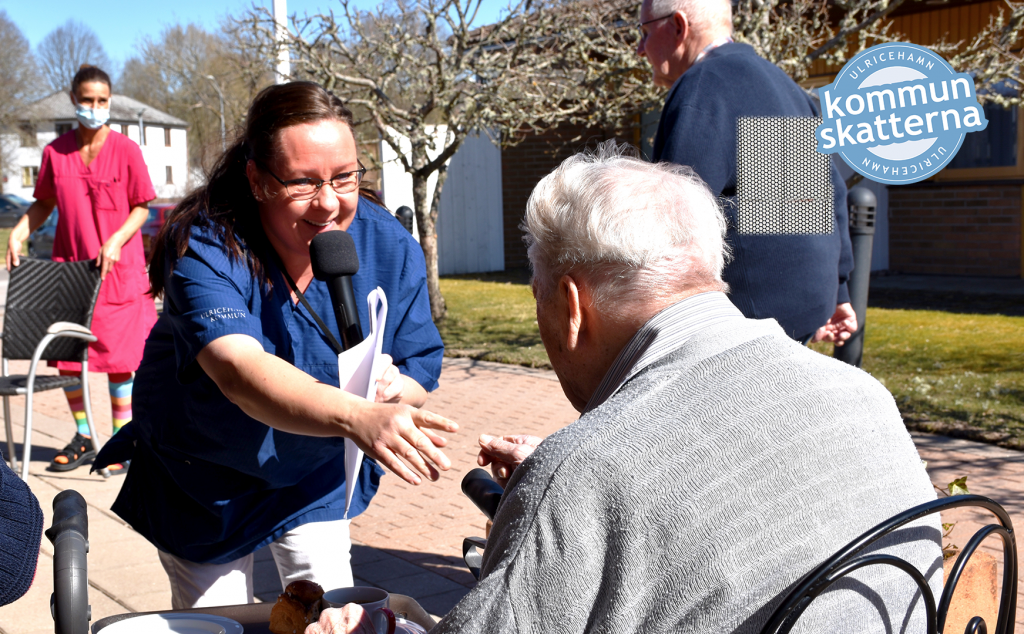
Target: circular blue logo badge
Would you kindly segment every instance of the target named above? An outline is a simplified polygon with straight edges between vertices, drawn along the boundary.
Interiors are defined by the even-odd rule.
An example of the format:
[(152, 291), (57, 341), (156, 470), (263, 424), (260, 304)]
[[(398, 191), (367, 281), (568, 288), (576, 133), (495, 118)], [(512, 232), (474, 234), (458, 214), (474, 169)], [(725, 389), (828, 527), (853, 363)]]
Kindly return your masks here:
[(944, 59), (924, 47), (913, 44), (896, 42), (874, 46), (853, 57), (843, 68), (833, 83), (819, 89), (823, 122), (816, 130), (818, 151), (825, 154), (838, 153), (848, 165), (868, 179), (887, 184), (909, 184), (928, 178), (946, 166), (960, 148), (967, 133), (984, 130), (988, 123), (975, 93), (973, 77), (965, 73), (956, 73)]

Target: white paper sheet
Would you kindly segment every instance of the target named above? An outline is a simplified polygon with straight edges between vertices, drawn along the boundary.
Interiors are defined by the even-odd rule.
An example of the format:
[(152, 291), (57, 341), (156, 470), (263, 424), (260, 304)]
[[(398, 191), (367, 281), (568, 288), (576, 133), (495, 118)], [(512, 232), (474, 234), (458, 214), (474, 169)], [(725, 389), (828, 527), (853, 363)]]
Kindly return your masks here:
[[(381, 357), (384, 327), (387, 314), (387, 300), (383, 290), (379, 286), (368, 294), (367, 301), (371, 324), (370, 332), (362, 342), (338, 356), (339, 382), (343, 389), (350, 393), (369, 400), (374, 400), (377, 386), (376, 378), (382, 374), (386, 367)], [(347, 520), (355, 488), (356, 478), (363, 460), (363, 453), (351, 439), (345, 439), (346, 501), (345, 516)]]

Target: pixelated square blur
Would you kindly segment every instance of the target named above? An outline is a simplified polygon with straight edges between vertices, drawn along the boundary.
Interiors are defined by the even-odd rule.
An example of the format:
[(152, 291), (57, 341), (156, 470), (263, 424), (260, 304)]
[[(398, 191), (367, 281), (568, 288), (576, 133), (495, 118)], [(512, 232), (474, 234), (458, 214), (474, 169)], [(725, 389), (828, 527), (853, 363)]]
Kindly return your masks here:
[(830, 177), (830, 155), (817, 153), (815, 131), (822, 119), (814, 117), (744, 117), (737, 120), (737, 229), (740, 234), (776, 235), (829, 234), (834, 230), (834, 193)]

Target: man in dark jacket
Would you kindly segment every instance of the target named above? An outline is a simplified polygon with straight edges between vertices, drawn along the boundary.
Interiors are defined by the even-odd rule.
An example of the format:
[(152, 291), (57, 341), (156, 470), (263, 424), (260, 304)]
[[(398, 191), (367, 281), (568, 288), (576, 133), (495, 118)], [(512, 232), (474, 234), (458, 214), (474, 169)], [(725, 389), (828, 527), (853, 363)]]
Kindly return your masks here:
[[(642, 38), (637, 52), (647, 57), (652, 66), (654, 84), (670, 88), (655, 139), (652, 160), (691, 166), (719, 197), (735, 197), (737, 187), (737, 119), (741, 117), (818, 117), (815, 101), (779, 68), (759, 57), (750, 46), (733, 42), (730, 0), (644, 0), (640, 13)], [(789, 336), (801, 342), (827, 340), (841, 345), (858, 329), (845, 281), (854, 267), (848, 231), (845, 185), (834, 165), (830, 166), (834, 217), (831, 233), (772, 235), (737, 232), (736, 204), (725, 204), (729, 225), (727, 240), (734, 258), (723, 274), (731, 290), (729, 299), (749, 318), (775, 318)]]

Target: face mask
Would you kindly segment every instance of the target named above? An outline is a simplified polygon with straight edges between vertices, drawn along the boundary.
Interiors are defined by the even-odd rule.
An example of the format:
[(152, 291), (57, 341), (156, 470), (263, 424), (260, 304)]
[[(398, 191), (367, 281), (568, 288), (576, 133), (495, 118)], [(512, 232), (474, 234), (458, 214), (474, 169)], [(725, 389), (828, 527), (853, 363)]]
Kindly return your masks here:
[(110, 112), (109, 108), (105, 109), (96, 109), (76, 103), (76, 116), (81, 125), (91, 130), (97, 130), (109, 121)]

